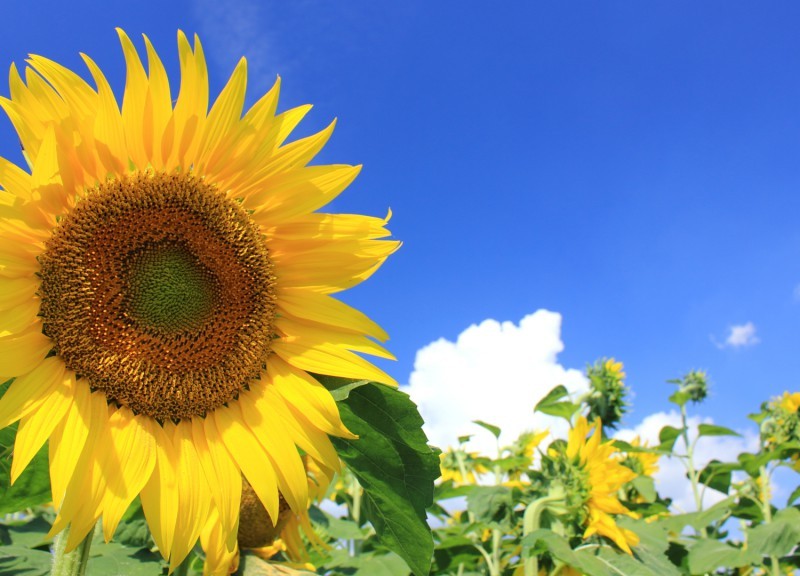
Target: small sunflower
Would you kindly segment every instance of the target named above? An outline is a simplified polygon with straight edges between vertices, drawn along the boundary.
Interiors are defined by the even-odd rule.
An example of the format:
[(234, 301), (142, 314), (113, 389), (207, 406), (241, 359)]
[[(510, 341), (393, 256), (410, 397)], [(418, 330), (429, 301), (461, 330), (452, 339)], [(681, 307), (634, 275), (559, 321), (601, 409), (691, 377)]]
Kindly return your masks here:
[(586, 513), (584, 539), (596, 533), (611, 539), (623, 550), (631, 554), (630, 546), (638, 544), (639, 538), (635, 533), (616, 524), (612, 514), (623, 514), (634, 517), (634, 513), (627, 509), (619, 500), (617, 496), (619, 490), (623, 485), (636, 477), (636, 473), (621, 464), (613, 455), (618, 451), (613, 445), (613, 441), (602, 442), (601, 433), (602, 426), (600, 421), (596, 420), (594, 426), (590, 427), (585, 417), (580, 416), (569, 435), (564, 455), (568, 463), (582, 472), (584, 488), (586, 493), (584, 505)]
[(368, 278), (400, 244), (387, 239), (386, 218), (317, 213), (354, 180), (361, 166), (308, 165), (330, 137), (333, 127), (287, 144), (287, 138), (309, 109), (308, 105), (276, 114), (280, 82), (243, 114), (247, 66), (243, 58), (210, 109), (207, 69), (201, 43), (178, 32), (181, 84), (175, 99), (161, 61), (146, 36), (147, 72), (128, 35), (118, 30), (128, 71), (121, 108), (100, 68), (87, 56), (83, 56), (96, 88), (59, 63), (32, 55), (23, 76), (11, 65), (9, 98), (0, 101), (20, 137), (30, 172), (0, 157), (0, 377), (15, 379), (0, 401), (0, 428), (19, 420), (11, 477), (13, 482), (48, 439), (52, 497), (57, 513), (52, 534), (70, 526), (67, 548), (75, 548), (101, 516), (105, 538), (110, 540), (125, 510), (138, 495), (155, 541), (174, 569), (200, 538), (213, 566), (227, 566), (235, 553), (243, 476), (275, 524), (283, 504), (299, 516), (306, 512), (309, 494), (302, 454), (330, 472), (339, 466), (329, 435), (353, 438), (342, 422), (332, 396), (309, 372), (392, 383), (392, 379), (356, 353), (392, 358), (375, 340), (384, 341), (387, 334), (366, 316), (331, 296)]
[(480, 456), (477, 452), (468, 452), (462, 448), (452, 448), (452, 447), (440, 454), (440, 459), (441, 481), (445, 482), (451, 479), (456, 486), (467, 485), (474, 485), (478, 483), (478, 476), (490, 472), (484, 463), (485, 459)]

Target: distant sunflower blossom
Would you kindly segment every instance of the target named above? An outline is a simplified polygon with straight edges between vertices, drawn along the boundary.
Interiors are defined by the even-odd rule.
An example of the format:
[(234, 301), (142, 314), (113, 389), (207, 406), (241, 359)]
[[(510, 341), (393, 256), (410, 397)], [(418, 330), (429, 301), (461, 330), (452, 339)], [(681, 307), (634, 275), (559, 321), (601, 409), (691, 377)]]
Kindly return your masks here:
[(211, 108), (205, 54), (196, 37), (193, 48), (183, 33), (177, 34), (181, 79), (178, 97), (172, 94), (164, 66), (146, 37), (147, 71), (128, 36), (119, 31), (128, 72), (121, 108), (103, 72), (84, 54), (95, 88), (69, 69), (45, 58), (32, 55), (23, 77), (11, 66), (9, 98), (0, 101), (20, 137), (30, 172), (0, 157), (0, 377), (15, 379), (0, 401), (0, 428), (19, 420), (11, 473), (13, 483), (48, 439), (52, 499), (57, 513), (51, 534), (69, 528), (67, 550), (75, 548), (101, 516), (106, 540), (111, 538), (130, 503), (138, 496), (156, 543), (173, 570), (200, 539), (208, 557), (206, 572), (225, 573), (236, 553), (243, 476), (275, 525), (288, 509), (288, 527), (300, 523), (309, 503), (309, 488), (301, 451), (330, 478), (340, 464), (328, 435), (351, 437), (330, 394), (309, 372), (392, 383), (391, 378), (355, 353), (393, 357), (372, 339), (384, 341), (388, 335), (364, 315), (331, 296), (366, 280), (400, 244), (385, 240), (387, 218), (317, 213), (354, 180), (361, 166), (308, 165), (330, 137), (334, 124), (318, 133), (286, 144), (288, 137), (310, 107), (304, 106), (276, 114), (280, 82), (245, 112), (246, 61), (242, 59)]
[(637, 516), (621, 503), (617, 496), (619, 490), (623, 485), (636, 477), (636, 473), (621, 464), (614, 456), (617, 451), (612, 441), (601, 442), (601, 424), (598, 419), (591, 428), (585, 417), (580, 416), (569, 435), (564, 455), (568, 463), (573, 465), (578, 471), (583, 473), (584, 487), (586, 495), (584, 506), (586, 511), (584, 539), (596, 533), (611, 539), (624, 551), (631, 554), (631, 546), (638, 544), (639, 539), (635, 532), (619, 527), (611, 514), (624, 514), (633, 517)]

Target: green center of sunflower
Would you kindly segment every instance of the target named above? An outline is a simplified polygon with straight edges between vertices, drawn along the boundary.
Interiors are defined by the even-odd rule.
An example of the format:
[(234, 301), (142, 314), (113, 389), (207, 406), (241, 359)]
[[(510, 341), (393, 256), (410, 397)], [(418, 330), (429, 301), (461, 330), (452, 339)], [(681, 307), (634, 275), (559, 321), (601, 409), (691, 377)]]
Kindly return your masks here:
[(264, 237), (240, 205), (203, 180), (184, 174), (141, 173), (125, 179), (109, 181), (88, 192), (57, 225), (40, 259), (42, 283), (39, 292), (44, 333), (55, 342), (55, 351), (71, 369), (114, 402), (162, 421), (202, 416), (231, 400), (263, 371), (273, 335), (275, 279)]
[(167, 242), (145, 246), (130, 259), (130, 275), (128, 280), (129, 294), (129, 306), (132, 316), (142, 324), (162, 332), (171, 333), (197, 329), (212, 315), (215, 300), (216, 280), (212, 272), (202, 265), (186, 246)]

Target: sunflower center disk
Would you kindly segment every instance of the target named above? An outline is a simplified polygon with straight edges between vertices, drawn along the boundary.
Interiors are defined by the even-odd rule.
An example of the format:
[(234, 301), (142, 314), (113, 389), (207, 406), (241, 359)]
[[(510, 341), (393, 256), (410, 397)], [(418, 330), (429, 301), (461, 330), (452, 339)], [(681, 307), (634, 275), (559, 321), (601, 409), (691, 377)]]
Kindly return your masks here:
[(44, 331), (55, 343), (55, 352), (95, 389), (103, 390), (110, 400), (160, 420), (177, 420), (206, 414), (230, 400), (263, 370), (273, 334), (275, 280), (265, 241), (243, 208), (212, 186), (190, 175), (141, 173), (130, 178), (106, 182), (89, 192), (58, 225), (40, 259), (42, 279), (40, 293)]
[(129, 306), (132, 316), (143, 325), (168, 333), (198, 329), (211, 317), (217, 292), (217, 282), (213, 273), (202, 265), (185, 246), (165, 242), (145, 247), (130, 260), (129, 295)]

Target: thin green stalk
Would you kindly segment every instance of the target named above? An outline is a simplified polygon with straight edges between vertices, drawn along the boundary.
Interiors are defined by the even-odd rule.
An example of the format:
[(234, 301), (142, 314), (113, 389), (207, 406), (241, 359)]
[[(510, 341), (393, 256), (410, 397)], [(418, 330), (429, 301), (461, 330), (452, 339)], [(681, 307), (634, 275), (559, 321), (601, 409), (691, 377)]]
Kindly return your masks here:
[[(700, 512), (703, 508), (701, 495), (699, 491), (699, 474), (695, 468), (694, 463), (694, 456), (695, 442), (690, 442), (688, 434), (688, 419), (685, 405), (681, 405), (682, 435), (687, 451), (686, 463), (687, 471), (691, 486), (697, 511)], [(700, 538), (707, 538), (708, 536), (705, 526), (699, 532)]]
[[(761, 505), (764, 518), (764, 524), (770, 524), (772, 520), (771, 500), (769, 490), (771, 476), (765, 465), (760, 468), (759, 487), (759, 498)], [(774, 555), (770, 555), (770, 573), (774, 576), (780, 576), (781, 574), (779, 561), (778, 557)]]
[(70, 528), (69, 526), (55, 537), (53, 553), (53, 563), (51, 571), (51, 576), (84, 576), (88, 562), (90, 549), (94, 531), (90, 531), (83, 540), (71, 551), (67, 553), (66, 549)]

